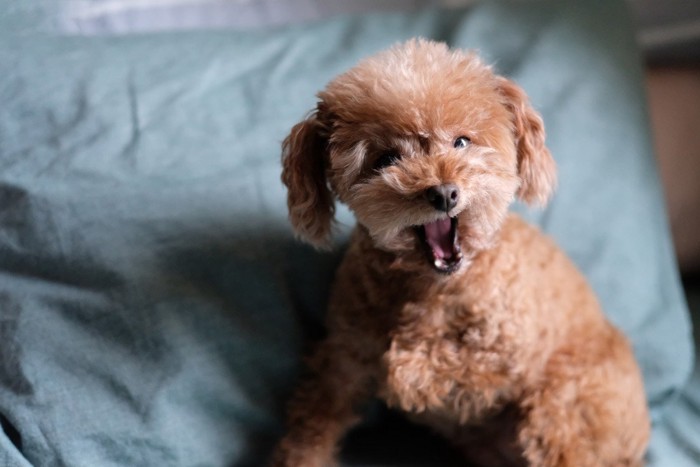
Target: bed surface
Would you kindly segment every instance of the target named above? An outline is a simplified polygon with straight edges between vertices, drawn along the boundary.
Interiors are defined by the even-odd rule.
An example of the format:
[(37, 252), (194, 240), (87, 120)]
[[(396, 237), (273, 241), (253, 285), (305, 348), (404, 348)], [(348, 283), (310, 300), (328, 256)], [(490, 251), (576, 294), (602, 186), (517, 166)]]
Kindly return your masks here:
[[(335, 252), (320, 254), (294, 240), (286, 219), (284, 190), (280, 180), (280, 144), (288, 129), (315, 105), (314, 94), (331, 78), (367, 55), (415, 35), (447, 41), (454, 46), (476, 48), (500, 71), (520, 82), (544, 117), (550, 146), (560, 168), (560, 191), (546, 211), (520, 211), (554, 237), (588, 276), (611, 320), (629, 335), (642, 366), (655, 424), (649, 466), (697, 466), (700, 450), (697, 394), (680, 395), (693, 365), (691, 332), (670, 245), (648, 133), (639, 62), (625, 8), (620, 2), (575, 2), (483, 3), (464, 10), (435, 10), (342, 17), (315, 23), (252, 31), (187, 32), (121, 37), (78, 37), (0, 27), (0, 415), (0, 465), (143, 466), (260, 466), (280, 432), (283, 404), (298, 373), (304, 338), (320, 334), (328, 286), (353, 220), (345, 210)], [(347, 465), (371, 465), (382, 438), (361, 436), (354, 436), (345, 455)], [(0, 21), (29, 22), (25, 12), (0, 13)], [(382, 465), (411, 465), (387, 455)], [(412, 465), (435, 465), (417, 453)]]

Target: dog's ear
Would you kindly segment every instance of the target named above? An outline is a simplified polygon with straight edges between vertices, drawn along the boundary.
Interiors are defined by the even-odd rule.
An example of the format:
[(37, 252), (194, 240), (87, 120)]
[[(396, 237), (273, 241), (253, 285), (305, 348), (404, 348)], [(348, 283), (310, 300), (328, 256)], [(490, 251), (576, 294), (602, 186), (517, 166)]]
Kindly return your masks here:
[(303, 121), (294, 126), (282, 144), (282, 180), (289, 190), (287, 199), (290, 221), (298, 236), (319, 249), (329, 248), (332, 224), (335, 208), (333, 196), (328, 186), (326, 171), (328, 159), (326, 128), (319, 119), (317, 110)]
[(556, 164), (545, 144), (545, 132), (542, 117), (532, 108), (524, 91), (513, 82), (503, 77), (499, 77), (499, 88), (505, 100), (505, 104), (512, 116), (514, 132), (518, 161), (518, 172), (521, 182), (517, 195), (523, 201), (531, 205), (535, 204), (544, 205), (550, 197), (556, 185)]

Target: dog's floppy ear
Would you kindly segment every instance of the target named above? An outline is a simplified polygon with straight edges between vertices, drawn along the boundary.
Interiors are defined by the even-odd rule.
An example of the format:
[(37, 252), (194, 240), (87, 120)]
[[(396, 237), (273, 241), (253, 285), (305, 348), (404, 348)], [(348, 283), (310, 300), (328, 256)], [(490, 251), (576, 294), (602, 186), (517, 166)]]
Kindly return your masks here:
[(282, 180), (289, 190), (287, 199), (290, 221), (297, 235), (317, 248), (322, 249), (329, 247), (331, 230), (335, 209), (333, 196), (328, 186), (326, 171), (328, 160), (327, 145), (328, 143), (325, 128), (318, 116), (318, 112), (314, 111), (303, 121), (294, 126), (282, 144), (282, 161), (283, 167)]
[(513, 82), (503, 77), (499, 77), (499, 88), (505, 99), (505, 104), (512, 115), (518, 162), (518, 172), (521, 182), (517, 195), (523, 201), (529, 204), (546, 204), (556, 185), (556, 164), (545, 144), (545, 132), (542, 117), (532, 108), (524, 91)]

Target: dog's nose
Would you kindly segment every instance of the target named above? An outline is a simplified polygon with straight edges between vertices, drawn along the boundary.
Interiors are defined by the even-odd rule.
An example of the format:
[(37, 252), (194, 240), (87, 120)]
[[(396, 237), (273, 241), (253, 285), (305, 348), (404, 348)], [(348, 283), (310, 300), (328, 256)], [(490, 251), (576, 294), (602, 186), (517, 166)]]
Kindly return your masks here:
[(424, 194), (425, 197), (428, 201), (435, 209), (448, 212), (457, 205), (459, 197), (459, 190), (457, 186), (453, 184), (444, 184), (442, 185), (434, 186), (427, 189)]

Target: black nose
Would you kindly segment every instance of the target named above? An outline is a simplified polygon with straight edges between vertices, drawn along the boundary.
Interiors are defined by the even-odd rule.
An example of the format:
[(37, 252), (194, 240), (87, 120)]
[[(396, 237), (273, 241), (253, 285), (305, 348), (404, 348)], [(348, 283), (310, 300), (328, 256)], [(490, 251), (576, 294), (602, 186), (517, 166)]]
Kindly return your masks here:
[(434, 186), (427, 189), (425, 193), (425, 197), (435, 209), (448, 212), (457, 205), (459, 194), (459, 190), (457, 186), (453, 184), (444, 184), (442, 185)]

